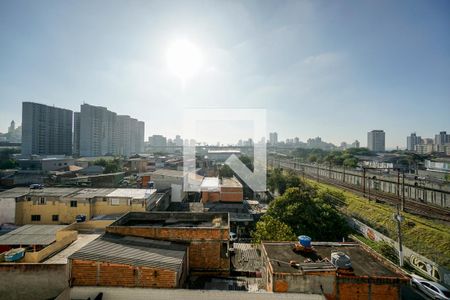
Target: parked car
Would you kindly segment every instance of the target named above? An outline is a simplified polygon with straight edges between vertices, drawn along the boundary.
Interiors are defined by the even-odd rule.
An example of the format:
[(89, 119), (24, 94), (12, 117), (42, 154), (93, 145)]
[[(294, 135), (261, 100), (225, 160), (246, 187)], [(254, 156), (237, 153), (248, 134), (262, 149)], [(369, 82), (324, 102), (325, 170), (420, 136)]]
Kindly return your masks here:
[(44, 185), (42, 184), (32, 184), (28, 187), (31, 189), (43, 189), (44, 187)]
[(425, 280), (420, 277), (416, 276), (413, 275), (411, 279), (411, 285), (421, 291), (432, 299), (450, 299), (450, 291), (445, 287), (438, 283), (431, 281)]
[(84, 222), (86, 221), (86, 215), (82, 214), (78, 215), (77, 215), (75, 219), (77, 223)]
[(230, 241), (234, 242), (235, 241), (237, 240), (237, 236), (236, 233), (232, 232), (230, 232)]

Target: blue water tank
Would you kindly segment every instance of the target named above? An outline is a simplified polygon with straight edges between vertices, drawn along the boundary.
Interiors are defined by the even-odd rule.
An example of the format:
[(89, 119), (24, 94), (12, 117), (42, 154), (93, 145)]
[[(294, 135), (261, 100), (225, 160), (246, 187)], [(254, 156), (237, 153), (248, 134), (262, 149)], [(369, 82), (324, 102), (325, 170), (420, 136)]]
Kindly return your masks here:
[(299, 237), (298, 235), (298, 239), (300, 244), (301, 245), (306, 248), (310, 248), (311, 246), (311, 238), (308, 236), (304, 235), (300, 235)]

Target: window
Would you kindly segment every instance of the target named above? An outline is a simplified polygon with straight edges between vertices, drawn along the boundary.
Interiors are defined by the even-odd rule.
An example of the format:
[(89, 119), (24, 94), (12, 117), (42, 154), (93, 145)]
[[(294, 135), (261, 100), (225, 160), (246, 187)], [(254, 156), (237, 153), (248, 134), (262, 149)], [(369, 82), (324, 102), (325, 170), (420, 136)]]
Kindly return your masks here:
[(77, 201), (73, 200), (71, 201), (70, 202), (70, 207), (77, 207)]
[(221, 258), (227, 258), (228, 256), (228, 243), (222, 243), (221, 248)]
[(52, 215), (52, 221), (56, 222), (59, 221), (59, 215)]
[(111, 205), (120, 205), (120, 199), (113, 199), (115, 198), (111, 199)]
[(45, 198), (44, 197), (40, 197), (39, 200), (38, 204), (41, 205), (45, 205), (46, 203)]
[(39, 215), (31, 215), (31, 221), (40, 221), (41, 220), (41, 216)]

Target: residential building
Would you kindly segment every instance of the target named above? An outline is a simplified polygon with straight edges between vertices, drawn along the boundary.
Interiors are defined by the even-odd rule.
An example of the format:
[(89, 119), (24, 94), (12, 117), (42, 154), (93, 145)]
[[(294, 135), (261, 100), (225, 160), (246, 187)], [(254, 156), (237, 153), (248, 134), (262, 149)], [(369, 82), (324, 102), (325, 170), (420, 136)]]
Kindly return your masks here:
[(70, 226), (62, 225), (24, 225), (12, 231), (0, 236), (0, 253), (16, 248), (26, 248), (27, 250), (24, 256), (20, 261), (20, 263), (39, 263), (51, 255), (63, 249), (77, 239), (78, 232), (70, 228)]
[(73, 155), (75, 156), (79, 156), (80, 154), (80, 135), (81, 125), (80, 112), (74, 112), (74, 125), (73, 144)]
[(421, 137), (416, 135), (416, 133), (411, 133), (411, 135), (407, 137), (407, 150), (410, 151), (415, 151), (416, 147), (416, 145), (418, 145), (422, 144), (422, 139)]
[(202, 182), (200, 186), (201, 194), (201, 200), (203, 203), (212, 202), (243, 202), (243, 187), (241, 183), (235, 178), (224, 178), (220, 179), (217, 177), (205, 177)]
[(276, 145), (278, 142), (278, 136), (277, 132), (273, 132), (269, 133), (269, 141), (270, 145)]
[(356, 140), (351, 144), (351, 148), (360, 148), (360, 142), (357, 140)]
[(110, 155), (115, 153), (115, 135), (117, 114), (108, 110), (106, 107), (95, 106), (87, 104), (82, 104), (80, 111), (80, 130), (79, 134), (80, 138), (80, 156), (100, 156), (109, 154)]
[(262, 256), (266, 271), (263, 277), (269, 292), (290, 293), (303, 293), (324, 294), (327, 299), (401, 299), (401, 286), (408, 284), (409, 280), (401, 270), (394, 265), (371, 250), (355, 243), (334, 243), (323, 242), (313, 243), (311, 248), (306, 251), (297, 248), (293, 242), (262, 242)]
[(15, 124), (14, 120), (12, 120), (9, 127), (8, 128), (8, 133), (10, 133), (10, 134), (14, 132), (15, 130)]
[(71, 157), (60, 156), (50, 157), (46, 157), (32, 156), (28, 158), (19, 158), (16, 160), (21, 170), (32, 170), (46, 172), (58, 170), (75, 164), (75, 160)]
[(70, 265), (70, 280), (73, 286), (107, 286), (161, 288), (182, 288), (188, 274), (187, 245), (168, 241), (163, 242), (146, 238), (119, 235), (107, 233), (74, 253), (69, 257)]
[[(158, 210), (158, 207), (162, 205), (167, 206), (167, 203), (156, 203), (159, 198), (154, 189), (96, 188), (89, 188), (85, 189), (75, 188), (56, 188), (30, 189), (26, 193), (20, 188), (14, 189), (0, 193), (0, 204), (10, 211), (14, 211), (14, 224), (18, 225), (31, 224), (69, 224), (75, 221), (77, 215), (84, 215), (88, 221), (96, 216), (123, 214), (130, 211), (137, 211)], [(11, 218), (3, 220), (11, 223)]]
[(167, 138), (161, 135), (153, 135), (147, 138), (150, 146), (163, 149), (167, 147)]
[[(129, 156), (144, 151), (144, 145), (145, 123), (125, 115), (118, 115), (104, 107), (82, 104), (80, 112), (80, 127), (79, 131), (80, 149), (80, 156), (89, 156), (116, 155)], [(78, 133), (75, 130), (75, 137)]]
[(438, 145), (445, 145), (446, 143), (450, 143), (450, 135), (448, 135), (446, 131), (442, 131), (438, 133), (440, 134), (435, 135), (435, 144)]
[(229, 275), (230, 269), (230, 260), (228, 252), (229, 246), (229, 222), (228, 213), (211, 213), (207, 212), (197, 213), (173, 212), (130, 212), (123, 216), (106, 228), (106, 233), (116, 234), (124, 236), (131, 236), (177, 243), (183, 243), (188, 245), (187, 254), (189, 273), (193, 275), (199, 274), (210, 275), (214, 274), (219, 275)]
[(385, 132), (382, 130), (373, 130), (369, 132), (368, 133), (368, 140), (367, 144), (370, 151), (379, 152), (384, 152), (385, 150)]
[(22, 102), (22, 147), (21, 149), (22, 155), (72, 155), (72, 135), (73, 115), (71, 110), (64, 109), (31, 102)]

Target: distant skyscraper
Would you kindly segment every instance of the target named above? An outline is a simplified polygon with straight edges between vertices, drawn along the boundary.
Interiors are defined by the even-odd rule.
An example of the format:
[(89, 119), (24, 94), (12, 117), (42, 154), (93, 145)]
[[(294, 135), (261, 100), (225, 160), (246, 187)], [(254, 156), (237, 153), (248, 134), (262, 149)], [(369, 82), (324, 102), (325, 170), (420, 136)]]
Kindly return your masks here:
[(176, 135), (175, 139), (174, 140), (176, 146), (183, 146), (183, 139), (179, 136), (181, 135)]
[(385, 132), (382, 130), (373, 130), (369, 132), (368, 133), (368, 140), (367, 144), (370, 151), (379, 152), (384, 152), (385, 150)]
[(161, 135), (153, 135), (148, 138), (148, 143), (149, 141), (150, 146), (157, 147), (167, 147), (167, 141), (166, 137), (165, 137)]
[(74, 112), (74, 125), (73, 144), (73, 154), (77, 156), (81, 155), (80, 154), (80, 112)]
[(15, 124), (14, 120), (12, 120), (8, 129), (8, 133), (14, 133), (15, 129)]
[(278, 136), (277, 132), (273, 132), (269, 134), (269, 139), (270, 145), (276, 145), (278, 142)]
[(357, 140), (356, 140), (352, 143), (351, 147), (354, 148), (360, 148), (360, 142)]
[(31, 102), (23, 102), (22, 107), (22, 154), (25, 155), (35, 154), (40, 155), (72, 155), (72, 128), (73, 114), (71, 110), (64, 109), (45, 105)]
[(439, 134), (435, 135), (435, 144), (438, 145), (443, 145), (447, 143), (450, 143), (450, 135), (447, 135), (446, 131), (441, 131)]
[(145, 123), (125, 115), (118, 115), (104, 107), (94, 106), (87, 104), (82, 104), (80, 114), (80, 132), (79, 136), (80, 144), (80, 156), (87, 156), (116, 155), (129, 156), (136, 153), (143, 152), (144, 148)]
[(114, 137), (117, 114), (106, 109), (108, 108), (86, 104), (82, 104), (80, 112), (80, 156), (86, 156), (91, 157), (100, 156), (108, 154), (113, 154), (114, 150), (114, 144), (115, 140)]
[(418, 145), (422, 143), (422, 141), (421, 137), (416, 135), (416, 133), (411, 133), (411, 135), (407, 137), (407, 150), (410, 151), (415, 151), (416, 149), (416, 145)]

